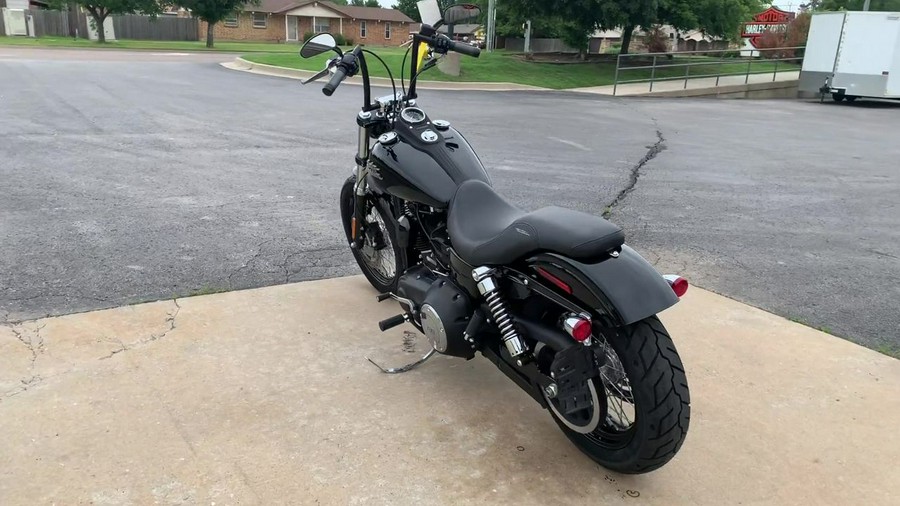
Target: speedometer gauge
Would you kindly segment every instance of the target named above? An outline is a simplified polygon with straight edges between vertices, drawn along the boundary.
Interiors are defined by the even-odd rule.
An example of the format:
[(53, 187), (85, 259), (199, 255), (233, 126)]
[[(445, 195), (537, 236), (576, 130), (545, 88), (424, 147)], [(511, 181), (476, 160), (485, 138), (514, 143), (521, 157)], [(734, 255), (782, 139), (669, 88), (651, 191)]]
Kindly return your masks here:
[(422, 123), (426, 118), (426, 114), (421, 109), (414, 107), (409, 107), (402, 110), (400, 115), (403, 121), (409, 124), (415, 124)]

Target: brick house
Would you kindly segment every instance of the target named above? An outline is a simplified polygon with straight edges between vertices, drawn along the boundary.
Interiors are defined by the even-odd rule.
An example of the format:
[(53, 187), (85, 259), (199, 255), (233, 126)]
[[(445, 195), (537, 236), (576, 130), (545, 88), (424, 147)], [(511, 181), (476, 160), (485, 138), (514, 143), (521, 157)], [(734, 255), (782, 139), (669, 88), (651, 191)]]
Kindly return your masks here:
[[(354, 42), (370, 45), (398, 45), (407, 40), (413, 20), (398, 10), (379, 8), (336, 5), (328, 1), (308, 0), (262, 0), (258, 5), (245, 5), (244, 9), (214, 26), (214, 37), (218, 40), (228, 40), (282, 42), (302, 41), (304, 34), (311, 32), (326, 32), (343, 35)], [(199, 26), (200, 40), (206, 39), (207, 23), (200, 21)]]

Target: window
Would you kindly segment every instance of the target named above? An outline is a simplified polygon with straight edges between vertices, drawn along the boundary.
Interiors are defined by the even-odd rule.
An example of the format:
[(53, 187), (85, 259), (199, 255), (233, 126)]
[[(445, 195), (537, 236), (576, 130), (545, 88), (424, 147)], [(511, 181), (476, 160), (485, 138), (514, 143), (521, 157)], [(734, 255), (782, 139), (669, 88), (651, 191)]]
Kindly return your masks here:
[(330, 18), (323, 18), (317, 17), (315, 22), (314, 31), (317, 33), (328, 33), (330, 30)]
[(385, 39), (390, 39), (391, 37), (391, 23), (386, 21), (385, 26)]
[(361, 20), (360, 23), (360, 38), (366, 38), (367, 34), (367, 25), (365, 20)]
[(252, 15), (252, 24), (253, 28), (263, 29), (267, 28), (267, 13), (260, 13), (254, 12)]
[(238, 18), (238, 12), (233, 12), (229, 14), (224, 18), (224, 26), (232, 28), (238, 27), (239, 23)]

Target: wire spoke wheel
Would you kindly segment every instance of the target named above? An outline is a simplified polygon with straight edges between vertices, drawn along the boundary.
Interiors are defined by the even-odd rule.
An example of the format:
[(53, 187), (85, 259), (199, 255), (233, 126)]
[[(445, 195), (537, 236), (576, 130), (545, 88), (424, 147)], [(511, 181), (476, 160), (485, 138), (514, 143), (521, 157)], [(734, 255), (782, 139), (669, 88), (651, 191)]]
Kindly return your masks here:
[[(554, 399), (547, 399), (551, 413), (568, 438), (584, 453), (606, 468), (625, 473), (645, 473), (661, 467), (678, 452), (688, 431), (690, 417), (690, 397), (683, 366), (673, 343), (665, 329), (656, 317), (650, 317), (624, 327), (603, 330), (594, 334), (594, 350), (600, 364), (595, 377), (587, 380), (594, 401), (590, 407), (566, 416), (560, 414)], [(538, 356), (539, 365), (548, 363), (552, 356)]]
[[(382, 293), (394, 292), (397, 288), (397, 282), (406, 268), (406, 256), (398, 246), (391, 223), (391, 215), (383, 213), (390, 213), (391, 205), (386, 201), (367, 196), (363, 216), (359, 219), (360, 231), (363, 235), (361, 247), (350, 249), (363, 274), (376, 290)], [(354, 216), (356, 185), (356, 178), (353, 176), (346, 180), (342, 188), (340, 198), (341, 215), (348, 244), (352, 243), (352, 223)]]
[(391, 238), (384, 221), (377, 207), (372, 206), (366, 218), (366, 227), (364, 243), (361, 251), (364, 261), (374, 275), (382, 282), (386, 284), (391, 282), (396, 275), (396, 259)]

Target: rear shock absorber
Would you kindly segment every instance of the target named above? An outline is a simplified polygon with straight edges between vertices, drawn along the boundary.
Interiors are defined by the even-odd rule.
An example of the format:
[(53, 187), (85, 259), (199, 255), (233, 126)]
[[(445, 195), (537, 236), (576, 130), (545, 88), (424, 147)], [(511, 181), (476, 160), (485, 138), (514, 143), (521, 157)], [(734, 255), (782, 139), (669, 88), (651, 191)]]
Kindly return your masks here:
[[(515, 328), (514, 322), (511, 317), (507, 308), (506, 303), (498, 289), (492, 268), (482, 266), (474, 269), (472, 274), (481, 295), (485, 297), (492, 317), (500, 332), (502, 340), (512, 358), (518, 358), (528, 350)], [(521, 360), (516, 361), (521, 364)]]

